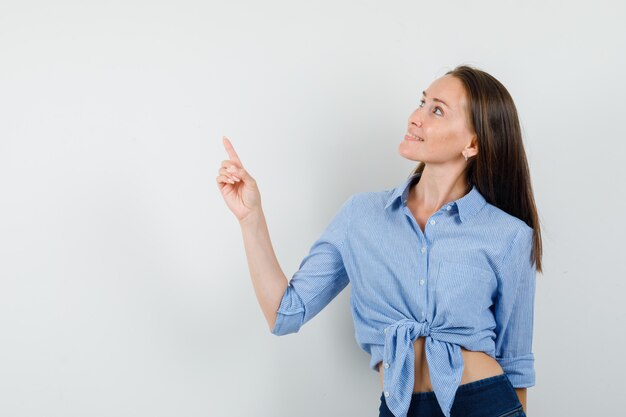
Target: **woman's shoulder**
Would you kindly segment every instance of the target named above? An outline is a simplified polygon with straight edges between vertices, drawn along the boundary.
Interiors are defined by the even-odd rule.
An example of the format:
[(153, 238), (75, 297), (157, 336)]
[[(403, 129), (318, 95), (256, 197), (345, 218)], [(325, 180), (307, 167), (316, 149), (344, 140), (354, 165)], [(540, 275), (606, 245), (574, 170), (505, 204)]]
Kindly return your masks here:
[(521, 232), (532, 233), (534, 230), (521, 219), (490, 203), (486, 202), (483, 210), (482, 211), (484, 221), (503, 232), (508, 231), (514, 236)]
[(390, 188), (389, 190), (369, 191), (361, 191), (353, 193), (349, 198), (352, 200), (353, 210), (367, 211), (368, 210), (378, 210), (383, 209), (394, 190)]

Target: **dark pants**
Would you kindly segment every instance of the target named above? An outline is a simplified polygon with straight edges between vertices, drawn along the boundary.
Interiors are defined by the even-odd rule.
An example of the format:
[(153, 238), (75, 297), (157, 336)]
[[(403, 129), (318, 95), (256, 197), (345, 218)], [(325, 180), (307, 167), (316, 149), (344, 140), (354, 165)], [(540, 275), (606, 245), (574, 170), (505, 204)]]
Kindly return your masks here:
[[(526, 417), (516, 392), (506, 374), (502, 374), (463, 384), (458, 387), (451, 410), (451, 417)], [(413, 393), (407, 417), (445, 417), (436, 399), (434, 391)], [(379, 412), (379, 417), (394, 417), (386, 404), (384, 396), (381, 392)]]

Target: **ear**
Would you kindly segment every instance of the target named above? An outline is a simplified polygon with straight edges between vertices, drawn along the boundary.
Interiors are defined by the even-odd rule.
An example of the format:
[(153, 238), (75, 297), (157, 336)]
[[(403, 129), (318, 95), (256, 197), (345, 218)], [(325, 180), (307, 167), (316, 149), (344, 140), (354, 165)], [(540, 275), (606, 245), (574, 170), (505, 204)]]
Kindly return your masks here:
[(473, 135), (470, 141), (466, 147), (467, 151), (468, 157), (472, 157), (476, 155), (478, 152), (478, 144), (476, 135)]

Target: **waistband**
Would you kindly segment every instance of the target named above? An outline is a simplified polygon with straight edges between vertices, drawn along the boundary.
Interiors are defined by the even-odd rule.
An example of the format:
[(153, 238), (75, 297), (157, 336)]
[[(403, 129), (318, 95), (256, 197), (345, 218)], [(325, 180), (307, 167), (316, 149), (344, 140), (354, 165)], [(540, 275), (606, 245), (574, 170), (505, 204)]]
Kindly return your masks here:
[[(457, 389), (457, 395), (460, 395), (464, 392), (493, 384), (510, 384), (510, 381), (505, 373), (501, 374), (459, 385)], [(436, 402), (437, 399), (434, 391), (430, 391), (426, 392), (414, 392), (411, 396), (411, 403), (420, 402)], [(381, 393), (381, 400), (384, 400), (384, 393)]]

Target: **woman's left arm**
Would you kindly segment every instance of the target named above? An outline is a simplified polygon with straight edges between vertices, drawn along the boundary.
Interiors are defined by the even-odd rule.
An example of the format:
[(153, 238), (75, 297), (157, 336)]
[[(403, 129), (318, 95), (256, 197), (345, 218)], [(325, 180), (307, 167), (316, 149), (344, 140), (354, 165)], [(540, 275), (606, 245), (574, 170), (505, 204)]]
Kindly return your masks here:
[(515, 390), (523, 407), (524, 411), (525, 414), (526, 412), (526, 402), (527, 388), (515, 388)]
[(496, 333), (495, 348), (495, 357), (507, 375), (525, 411), (527, 388), (535, 385), (535, 377), (534, 354), (532, 349), (534, 314), (534, 305), (536, 285), (536, 265), (532, 263), (530, 257), (533, 247), (533, 228), (525, 227), (514, 237), (504, 258), (500, 263), (499, 272), (498, 295), (495, 308)]

